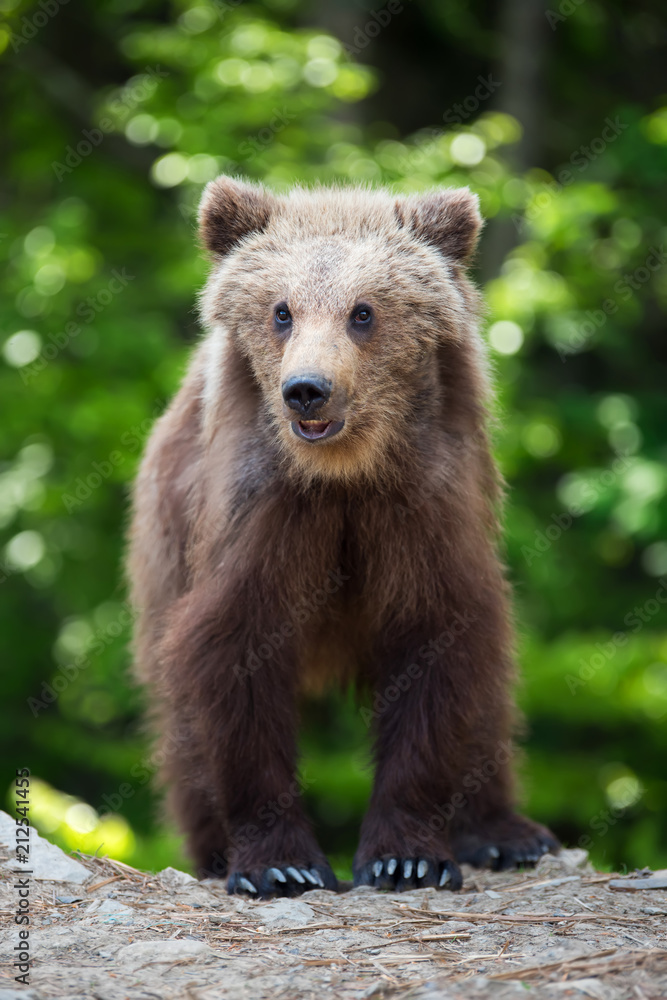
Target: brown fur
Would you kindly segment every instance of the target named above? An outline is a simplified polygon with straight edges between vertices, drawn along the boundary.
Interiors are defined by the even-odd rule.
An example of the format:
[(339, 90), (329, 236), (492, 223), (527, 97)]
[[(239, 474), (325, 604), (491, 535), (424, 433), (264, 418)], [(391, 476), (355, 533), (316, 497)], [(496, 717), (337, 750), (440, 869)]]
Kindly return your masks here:
[[(500, 484), (489, 450), (485, 426), (489, 389), (477, 325), (481, 301), (463, 273), (481, 225), (475, 198), (466, 189), (399, 198), (385, 191), (315, 189), (277, 197), (258, 187), (219, 177), (205, 192), (200, 213), (201, 236), (214, 264), (201, 303), (207, 331), (172, 406), (155, 427), (136, 483), (129, 563), (133, 599), (141, 613), (136, 639), (137, 675), (151, 687), (153, 709), (167, 759), (164, 778), (199, 871), (230, 876), (230, 892), (243, 875), (264, 893), (301, 891), (301, 884), (267, 883), (266, 870), (279, 865), (312, 866), (329, 885), (335, 883), (303, 811), (295, 780), (297, 696), (304, 687), (352, 678), (377, 690), (375, 786), (355, 861), (356, 880), (378, 885), (436, 884), (447, 868), (450, 887), (460, 884), (454, 858), (497, 865), (529, 861), (557, 843), (547, 830), (515, 815), (509, 757), (512, 725), (512, 634), (508, 589), (495, 547)], [(325, 376), (333, 388), (317, 419), (346, 421), (339, 435), (314, 444), (296, 437), (280, 388), (288, 378), (305, 373)], [(373, 864), (389, 858), (428, 860), (425, 878), (373, 876)], [(375, 309), (370, 331), (351, 329), (349, 316), (361, 301)], [(274, 309), (286, 302), (294, 320), (288, 334), (274, 328)]]

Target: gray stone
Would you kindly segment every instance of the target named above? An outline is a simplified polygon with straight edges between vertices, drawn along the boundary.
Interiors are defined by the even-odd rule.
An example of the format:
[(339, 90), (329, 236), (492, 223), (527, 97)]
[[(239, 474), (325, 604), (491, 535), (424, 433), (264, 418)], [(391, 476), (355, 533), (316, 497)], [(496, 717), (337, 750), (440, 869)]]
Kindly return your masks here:
[[(91, 874), (83, 865), (76, 861), (55, 845), (42, 838), (33, 827), (30, 831), (30, 850), (29, 863), (24, 866), (33, 873), (29, 877), (42, 881), (66, 882), (81, 884), (91, 878)], [(13, 855), (16, 841), (16, 829), (15, 820), (5, 812), (0, 812), (0, 843), (8, 845)], [(13, 856), (10, 861), (3, 863), (0, 868), (16, 872), (19, 867)]]
[(117, 900), (107, 898), (94, 900), (85, 909), (85, 914), (101, 919), (111, 918), (112, 922), (133, 923), (134, 908), (124, 904)]
[(189, 874), (178, 870), (172, 867), (168, 867), (157, 873), (157, 876), (164, 885), (170, 888), (175, 888), (188, 887), (199, 884), (198, 880)]
[(195, 962), (204, 960), (214, 955), (212, 949), (201, 941), (171, 940), (160, 941), (138, 942), (124, 946), (116, 953), (116, 962), (131, 969), (137, 969), (146, 965), (177, 962)]
[(262, 907), (255, 918), (261, 920), (264, 924), (272, 926), (296, 926), (305, 925), (314, 919), (315, 914), (312, 908), (306, 903), (298, 899), (280, 898)]
[(0, 844), (10, 847), (13, 851), (16, 841), (16, 827), (15, 820), (5, 812), (0, 811)]
[(589, 866), (589, 856), (586, 850), (579, 848), (563, 849), (559, 853), (558, 857), (568, 869), (582, 869)]
[(442, 922), (442, 933), (455, 933), (473, 930), (479, 931), (480, 929), (479, 925), (463, 920), (448, 920)]

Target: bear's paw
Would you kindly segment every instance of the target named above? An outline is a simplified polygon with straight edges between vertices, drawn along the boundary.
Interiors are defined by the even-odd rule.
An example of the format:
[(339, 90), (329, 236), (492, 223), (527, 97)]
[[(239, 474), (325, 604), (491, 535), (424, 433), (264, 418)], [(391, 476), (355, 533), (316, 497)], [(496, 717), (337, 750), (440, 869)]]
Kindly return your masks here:
[(240, 894), (254, 898), (291, 897), (300, 895), (307, 891), (321, 888), (337, 891), (338, 886), (336, 877), (329, 865), (325, 863), (309, 864), (287, 864), (283, 862), (230, 873), (227, 883), (227, 890), (230, 895)]
[(366, 885), (385, 890), (400, 891), (429, 887), (440, 889), (459, 890), (463, 884), (460, 870), (453, 860), (422, 857), (403, 857), (383, 855), (382, 857), (372, 858), (354, 869), (354, 885)]

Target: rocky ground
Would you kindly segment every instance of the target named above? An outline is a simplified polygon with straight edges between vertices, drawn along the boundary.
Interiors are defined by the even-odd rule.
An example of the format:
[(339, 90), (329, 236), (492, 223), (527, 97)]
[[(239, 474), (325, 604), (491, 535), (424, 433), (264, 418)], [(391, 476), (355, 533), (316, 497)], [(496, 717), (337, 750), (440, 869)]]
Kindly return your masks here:
[(359, 888), (337, 894), (317, 889), (298, 899), (257, 902), (227, 895), (221, 882), (200, 882), (171, 868), (151, 875), (106, 859), (69, 856), (33, 835), (29, 887), (31, 964), (28, 987), (17, 983), (13, 966), (20, 927), (13, 921), (18, 902), (14, 820), (0, 814), (0, 854), (0, 1000), (85, 997), (100, 1000), (158, 998), (270, 1000), (359, 1000), (372, 997), (411, 1000), (511, 998), (529, 995), (540, 998), (591, 997), (600, 1000), (656, 1000), (667, 996), (667, 873), (639, 873), (627, 878), (594, 872), (583, 851), (565, 851), (557, 858), (545, 856), (535, 870), (498, 874), (464, 869), (464, 888), (459, 894), (426, 889), (397, 894)]

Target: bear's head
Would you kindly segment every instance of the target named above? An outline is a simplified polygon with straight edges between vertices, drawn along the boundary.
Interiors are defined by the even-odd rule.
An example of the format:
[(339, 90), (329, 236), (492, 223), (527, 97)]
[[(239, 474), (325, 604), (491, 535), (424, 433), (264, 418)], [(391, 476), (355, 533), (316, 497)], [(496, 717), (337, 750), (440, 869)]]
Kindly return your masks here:
[[(447, 408), (450, 431), (468, 432), (462, 412), (468, 406), (479, 410), (479, 388), (470, 384), (483, 367), (463, 360), (477, 353), (478, 298), (463, 270), (475, 247), (481, 223), (476, 196), (467, 189), (441, 189), (418, 195), (398, 196), (384, 190), (322, 188), (293, 190), (284, 196), (223, 176), (207, 186), (199, 210), (201, 237), (214, 265), (202, 298), (203, 319), (210, 331), (206, 359), (204, 400), (213, 424), (220, 394), (246, 394), (244, 406), (230, 409), (233, 418), (252, 421), (248, 436), (262, 435), (291, 469), (308, 478), (350, 480), (373, 476), (408, 448), (429, 446)], [(469, 402), (455, 402), (469, 392)]]

